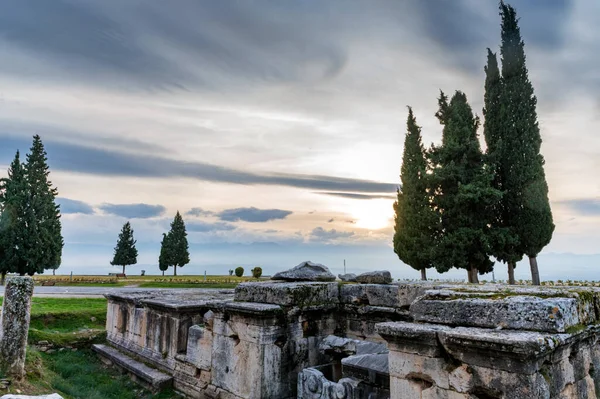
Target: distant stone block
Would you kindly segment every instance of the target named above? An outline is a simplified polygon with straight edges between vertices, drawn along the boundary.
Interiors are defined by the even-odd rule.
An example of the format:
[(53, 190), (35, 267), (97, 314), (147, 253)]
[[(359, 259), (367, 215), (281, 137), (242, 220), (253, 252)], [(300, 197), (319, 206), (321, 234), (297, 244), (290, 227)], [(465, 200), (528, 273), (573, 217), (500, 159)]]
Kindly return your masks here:
[(303, 282), (284, 283), (270, 282), (251, 282), (239, 284), (235, 291), (235, 301), (252, 302), (290, 306), (302, 307), (329, 304), (338, 304), (338, 300), (339, 288), (337, 283)]

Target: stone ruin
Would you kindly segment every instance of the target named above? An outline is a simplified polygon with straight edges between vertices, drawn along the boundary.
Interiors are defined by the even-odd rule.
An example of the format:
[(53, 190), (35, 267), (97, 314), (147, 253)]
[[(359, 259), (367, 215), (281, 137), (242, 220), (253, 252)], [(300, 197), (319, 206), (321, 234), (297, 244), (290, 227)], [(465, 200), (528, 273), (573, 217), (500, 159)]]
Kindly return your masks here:
[(363, 284), (328, 282), (267, 281), (243, 283), (234, 290), (132, 291), (108, 294), (107, 344), (93, 347), (105, 361), (120, 368), (145, 386), (156, 389), (169, 386), (191, 398), (234, 399), (279, 399), (292, 398), (321, 399), (419, 399), (432, 398), (451, 399), (600, 398), (600, 290), (592, 288), (551, 288), (419, 283)]

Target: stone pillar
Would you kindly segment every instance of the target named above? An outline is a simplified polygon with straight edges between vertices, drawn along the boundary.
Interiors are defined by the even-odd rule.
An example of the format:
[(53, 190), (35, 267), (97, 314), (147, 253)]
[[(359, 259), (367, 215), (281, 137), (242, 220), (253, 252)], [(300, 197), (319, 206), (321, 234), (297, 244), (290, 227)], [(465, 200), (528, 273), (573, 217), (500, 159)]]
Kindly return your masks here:
[(33, 293), (34, 283), (32, 277), (12, 277), (7, 280), (2, 308), (0, 331), (0, 367), (6, 374), (19, 379), (24, 376), (24, 369), (28, 331), (30, 323), (31, 297)]

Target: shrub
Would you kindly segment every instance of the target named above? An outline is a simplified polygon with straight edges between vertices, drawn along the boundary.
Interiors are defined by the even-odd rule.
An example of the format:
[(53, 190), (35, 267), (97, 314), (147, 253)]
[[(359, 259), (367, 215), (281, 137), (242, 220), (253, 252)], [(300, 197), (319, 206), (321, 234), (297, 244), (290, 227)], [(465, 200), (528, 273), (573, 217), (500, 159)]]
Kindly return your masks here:
[(262, 274), (262, 268), (257, 266), (258, 267), (253, 268), (251, 271), (254, 278), (260, 278)]
[(244, 273), (244, 268), (242, 267), (237, 267), (235, 270), (235, 275), (238, 277), (242, 277)]
[(230, 269), (229, 271), (229, 275), (232, 276), (233, 276), (234, 270)]

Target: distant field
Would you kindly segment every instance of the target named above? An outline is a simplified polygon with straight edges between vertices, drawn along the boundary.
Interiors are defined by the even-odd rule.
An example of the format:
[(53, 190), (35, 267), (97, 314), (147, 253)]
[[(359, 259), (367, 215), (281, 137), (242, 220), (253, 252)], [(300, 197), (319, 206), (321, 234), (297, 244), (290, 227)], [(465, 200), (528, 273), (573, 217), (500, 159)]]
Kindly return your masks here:
[(195, 275), (167, 276), (155, 275), (147, 276), (131, 275), (124, 278), (118, 278), (114, 276), (84, 275), (74, 275), (73, 277), (61, 275), (54, 276), (50, 275), (35, 275), (34, 278), (36, 285), (42, 285), (45, 283), (52, 283), (56, 286), (118, 287), (131, 286), (136, 286), (144, 288), (212, 288), (233, 288), (241, 282), (252, 281), (258, 281), (254, 278), (249, 276), (240, 277), (225, 275), (207, 275), (206, 278), (202, 275)]

